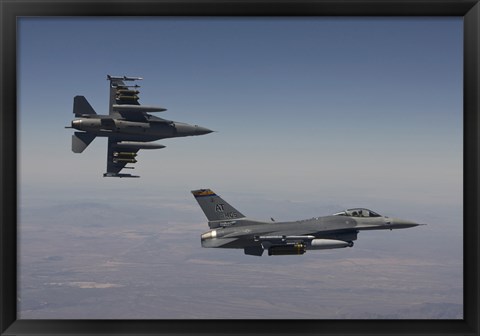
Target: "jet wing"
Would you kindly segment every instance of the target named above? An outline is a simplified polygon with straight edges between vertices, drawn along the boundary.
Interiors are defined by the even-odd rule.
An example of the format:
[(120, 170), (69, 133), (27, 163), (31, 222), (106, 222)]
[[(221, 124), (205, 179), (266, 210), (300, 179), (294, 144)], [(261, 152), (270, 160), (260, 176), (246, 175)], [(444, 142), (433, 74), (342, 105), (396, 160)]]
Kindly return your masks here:
[(112, 76), (108, 75), (107, 78), (110, 82), (110, 91), (109, 110), (109, 114), (118, 117), (121, 115), (119, 112), (114, 109), (114, 105), (140, 105), (138, 101), (139, 99), (138, 95), (139, 93), (138, 88), (141, 86), (137, 85), (128, 85), (124, 82), (129, 81), (135, 81), (143, 79), (139, 77), (116, 76)]
[(126, 120), (140, 122), (149, 122), (152, 117), (147, 112), (162, 112), (167, 110), (165, 108), (156, 106), (144, 106), (139, 103), (139, 85), (127, 85), (126, 81), (135, 81), (143, 79), (139, 77), (115, 76), (108, 76), (107, 78), (110, 82), (110, 92), (109, 111), (109, 115), (118, 118), (122, 118)]
[(282, 228), (254, 236), (254, 240), (261, 243), (282, 244), (286, 244), (296, 242), (310, 243), (314, 239), (336, 239), (348, 241), (352, 241), (357, 239), (358, 229), (351, 224), (345, 224), (344, 227), (339, 227), (338, 225), (327, 227), (321, 230), (315, 225), (308, 222), (303, 223), (299, 223), (299, 225), (295, 227), (286, 229)]
[(135, 158), (140, 148), (131, 147), (131, 148), (123, 146), (120, 148), (117, 141), (109, 137), (108, 139), (107, 160), (107, 171), (104, 175), (104, 177), (139, 177), (139, 176), (128, 174), (120, 174), (120, 171), (125, 168), (133, 169), (133, 167), (124, 167), (129, 163), (136, 163), (137, 161)]

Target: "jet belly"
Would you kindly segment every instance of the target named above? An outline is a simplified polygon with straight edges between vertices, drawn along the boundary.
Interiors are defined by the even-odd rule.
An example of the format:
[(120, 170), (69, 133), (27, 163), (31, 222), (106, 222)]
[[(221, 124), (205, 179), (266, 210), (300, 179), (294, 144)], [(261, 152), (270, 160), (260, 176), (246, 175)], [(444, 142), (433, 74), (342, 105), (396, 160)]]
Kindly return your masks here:
[(155, 122), (149, 123), (139, 122), (121, 121), (121, 120), (115, 122), (117, 132), (128, 134), (142, 134), (148, 136), (156, 137), (157, 139), (177, 137), (181, 137), (201, 135), (211, 133), (212, 131), (206, 128), (196, 125), (191, 125), (186, 123), (172, 122)]
[(161, 138), (167, 138), (172, 137), (175, 135), (175, 131), (174, 127), (169, 124), (163, 123), (152, 123), (150, 129), (145, 133), (147, 134)]
[(137, 122), (118, 120), (116, 119), (114, 132), (129, 135), (133, 134), (141, 136), (152, 137), (158, 139), (167, 138), (175, 136), (175, 128), (169, 124), (165, 123), (157, 123)]

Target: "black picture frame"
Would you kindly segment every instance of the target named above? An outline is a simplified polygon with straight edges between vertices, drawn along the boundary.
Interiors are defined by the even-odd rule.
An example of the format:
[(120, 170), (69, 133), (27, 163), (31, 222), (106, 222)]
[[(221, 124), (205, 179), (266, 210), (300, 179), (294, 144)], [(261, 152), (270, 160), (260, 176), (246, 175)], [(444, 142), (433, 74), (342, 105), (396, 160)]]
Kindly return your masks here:
[[(477, 0), (323, 0), (224, 1), (210, 0), (161, 1), (157, 0), (143, 1), (47, 1), (18, 1), (0, 0), (1, 24), (1, 77), (0, 81), (1, 123), (0, 152), (1, 172), (0, 275), (0, 335), (53, 335), (66, 334), (105, 335), (228, 334), (283, 334), (360, 335), (479, 335), (478, 269), (479, 259), (478, 202), (478, 162), (480, 86), (480, 5)], [(16, 19), (23, 16), (452, 16), (463, 17), (464, 31), (464, 320), (227, 320), (17, 320), (17, 178), (16, 53), (17, 48)]]

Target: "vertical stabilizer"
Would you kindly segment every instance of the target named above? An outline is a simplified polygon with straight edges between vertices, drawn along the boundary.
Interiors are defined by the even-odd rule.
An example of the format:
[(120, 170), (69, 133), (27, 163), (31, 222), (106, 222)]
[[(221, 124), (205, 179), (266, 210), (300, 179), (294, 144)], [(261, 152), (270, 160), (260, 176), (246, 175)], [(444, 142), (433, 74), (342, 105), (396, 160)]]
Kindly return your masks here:
[(240, 218), (244, 218), (245, 216), (229, 204), (223, 200), (220, 196), (216, 195), (212, 190), (208, 189), (200, 189), (198, 190), (193, 190), (192, 193), (205, 214), (209, 222), (214, 221), (228, 220), (232, 220)]
[(75, 96), (74, 99), (73, 113), (74, 113), (76, 117), (79, 117), (87, 115), (94, 115), (98, 114), (95, 111), (88, 102), (84, 96)]

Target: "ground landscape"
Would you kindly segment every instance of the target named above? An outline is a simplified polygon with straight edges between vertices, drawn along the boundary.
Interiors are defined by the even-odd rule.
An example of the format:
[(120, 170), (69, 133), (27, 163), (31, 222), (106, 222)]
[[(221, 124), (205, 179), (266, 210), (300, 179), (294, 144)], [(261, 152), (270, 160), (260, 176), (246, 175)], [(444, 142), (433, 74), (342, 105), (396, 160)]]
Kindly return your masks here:
[[(361, 233), (355, 247), (346, 249), (308, 252), (304, 256), (268, 257), (245, 256), (241, 250), (201, 249), (199, 235), (208, 230), (203, 214), (188, 193), (184, 200), (149, 197), (137, 203), (135, 211), (129, 209), (127, 201), (112, 205), (100, 195), (73, 203), (50, 204), (41, 198), (20, 210), (20, 281), (19, 310), (20, 318), (155, 319), (197, 318), (342, 319), (356, 318), (365, 319), (399, 318), (462, 319), (462, 251), (452, 246), (461, 245), (462, 236), (450, 227), (448, 212), (443, 222), (436, 222), (440, 217), (412, 213), (410, 217), (431, 224), (425, 227), (394, 231)], [(315, 207), (315, 202), (305, 203), (263, 199), (241, 196), (231, 200), (252, 217), (260, 218), (271, 214), (286, 219), (328, 214), (340, 209), (337, 205)], [(459, 218), (458, 213), (449, 212), (451, 218)]]

